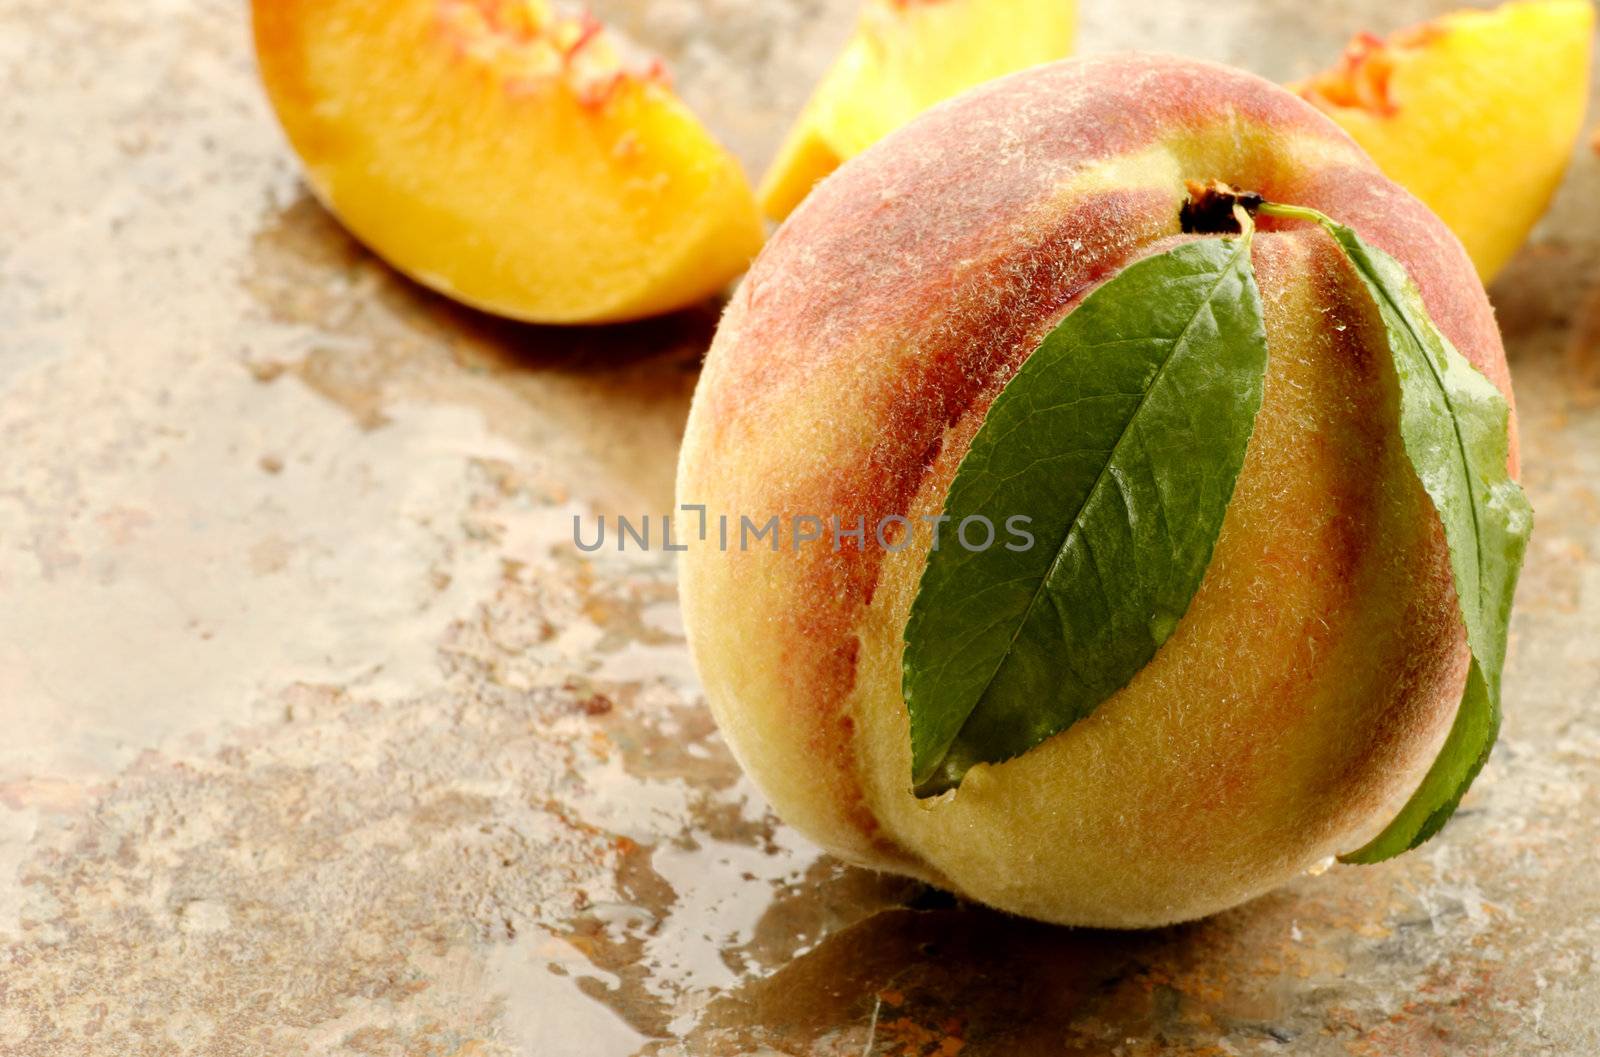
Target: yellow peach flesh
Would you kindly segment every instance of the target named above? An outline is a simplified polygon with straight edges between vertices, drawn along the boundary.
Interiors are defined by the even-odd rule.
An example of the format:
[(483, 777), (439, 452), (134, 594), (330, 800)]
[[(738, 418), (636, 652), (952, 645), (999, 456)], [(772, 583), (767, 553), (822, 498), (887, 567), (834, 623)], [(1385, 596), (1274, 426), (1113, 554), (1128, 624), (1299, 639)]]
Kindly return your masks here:
[(258, 58), (271, 99), (318, 195), (358, 238), (400, 270), (449, 296), (499, 315), (541, 323), (607, 322), (669, 311), (712, 295), (743, 270), (762, 239), (753, 197), (736, 162), (671, 94), (655, 65), (630, 70), (611, 41), (591, 20), (560, 18), (532, 0), (416, 0), (379, 6), (346, 0), (256, 0), (254, 12)]
[(1388, 176), (1421, 198), (1461, 238), (1485, 283), (1494, 278), (1529, 235), (1561, 182), (1581, 129), (1588, 92), (1594, 18), (1591, 0), (1518, 0), (1492, 10), (1456, 12), (1382, 40), (1365, 33), (1354, 40), (1338, 66), (1295, 87), (1303, 97), (1326, 112), (1368, 152)]
[(855, 33), (818, 87), (762, 182), (759, 195), (763, 210), (774, 220), (783, 220), (821, 178), (927, 108), (990, 79), (1070, 54), (1075, 36), (1075, 0), (866, 0)]

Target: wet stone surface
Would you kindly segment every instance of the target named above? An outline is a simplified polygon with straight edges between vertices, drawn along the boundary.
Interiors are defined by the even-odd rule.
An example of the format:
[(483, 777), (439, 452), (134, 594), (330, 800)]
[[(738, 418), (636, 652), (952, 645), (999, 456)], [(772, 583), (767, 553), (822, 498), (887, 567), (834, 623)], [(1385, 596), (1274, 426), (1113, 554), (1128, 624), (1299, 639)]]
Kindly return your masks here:
[[(1141, 935), (1058, 930), (1006, 918), (826, 858), (772, 816), (712, 729), (684, 649), (669, 555), (575, 552), (571, 516), (669, 509), (674, 451), (715, 308), (607, 331), (563, 332), (504, 324), (457, 309), (398, 278), (348, 240), (304, 192), (254, 82), (240, 4), (157, 0), (121, 5), (10, 0), (0, 12), (0, 858), (0, 1053), (28, 1057), (89, 1054), (723, 1055), (1590, 1055), (1600, 1050), (1600, 655), (1592, 635), (1600, 612), (1600, 245), (1596, 159), (1581, 156), (1550, 220), (1493, 291), (1518, 379), (1528, 486), (1540, 518), (1513, 630), (1506, 737), (1456, 822), (1423, 851), (1378, 868), (1335, 868), (1211, 921)], [(616, 0), (600, 7), (674, 61), (685, 94), (756, 169), (849, 23), (845, 0)], [(1277, 78), (1314, 70), (1360, 25), (1384, 31), (1431, 12), (1427, 4), (1306, 5), (1279, 0), (1227, 8), (1086, 3), (1084, 48), (1161, 47), (1235, 61)]]

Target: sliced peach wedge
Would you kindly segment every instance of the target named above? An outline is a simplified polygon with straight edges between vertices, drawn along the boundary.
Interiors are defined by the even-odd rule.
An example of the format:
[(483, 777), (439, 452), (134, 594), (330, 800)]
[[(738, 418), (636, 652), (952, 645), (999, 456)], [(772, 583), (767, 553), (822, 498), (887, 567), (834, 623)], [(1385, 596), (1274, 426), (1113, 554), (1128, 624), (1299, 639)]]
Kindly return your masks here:
[(784, 220), (822, 177), (929, 107), (992, 78), (1067, 56), (1073, 48), (1076, 22), (1076, 0), (865, 0), (856, 31), (818, 87), (757, 192), (764, 212), (774, 220)]
[(621, 45), (592, 18), (557, 13), (543, 0), (252, 0), (256, 50), (269, 97), (315, 192), (352, 233), (396, 268), (454, 299), (503, 316), (540, 323), (599, 323), (637, 318), (683, 307), (716, 293), (745, 268), (763, 238), (751, 188), (735, 161), (668, 89), (660, 64), (631, 62)]
[(1515, 253), (1546, 209), (1562, 178), (1581, 130), (1588, 89), (1594, 18), (1592, 0), (1518, 0), (1488, 11), (1459, 11), (1382, 39), (1366, 34), (1356, 37), (1337, 66), (1292, 88), (1335, 120), (1370, 154), (1384, 172), (1429, 205), (1463, 241), (1485, 283), (1492, 279)]

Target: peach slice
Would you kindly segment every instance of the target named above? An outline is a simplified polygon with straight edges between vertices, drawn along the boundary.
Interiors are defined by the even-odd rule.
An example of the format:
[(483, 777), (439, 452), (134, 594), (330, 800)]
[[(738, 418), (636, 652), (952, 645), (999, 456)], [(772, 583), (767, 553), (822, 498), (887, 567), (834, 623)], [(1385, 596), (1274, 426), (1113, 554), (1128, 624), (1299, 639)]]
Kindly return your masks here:
[(1355, 38), (1337, 66), (1293, 88), (1334, 119), (1373, 157), (1383, 171), (1430, 206), (1462, 240), (1485, 283), (1492, 279), (1518, 249), (1547, 206), (1561, 180), (1580, 133), (1587, 96), (1594, 16), (1591, 0), (1519, 0), (1490, 11), (1459, 11), (1383, 39), (1365, 33)]
[(820, 180), (841, 164), (931, 106), (994, 77), (1064, 57), (1073, 50), (1076, 0), (866, 0), (856, 32), (818, 87), (757, 192), (763, 209), (771, 219), (782, 221)]
[(317, 195), (359, 239), (401, 271), (448, 296), (489, 312), (536, 323), (592, 323), (625, 320), (673, 310), (715, 294), (744, 269), (763, 239), (759, 215), (742, 169), (670, 91), (659, 63), (633, 63), (616, 40), (590, 17), (558, 14), (542, 0), (407, 0), (379, 5), (350, 0), (253, 0), (256, 52), (270, 99)]

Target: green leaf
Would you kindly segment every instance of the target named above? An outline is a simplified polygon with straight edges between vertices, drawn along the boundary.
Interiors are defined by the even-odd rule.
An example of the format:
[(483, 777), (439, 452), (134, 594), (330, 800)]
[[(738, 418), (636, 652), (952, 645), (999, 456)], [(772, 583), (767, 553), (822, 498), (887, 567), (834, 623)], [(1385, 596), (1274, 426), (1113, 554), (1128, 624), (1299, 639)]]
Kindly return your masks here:
[[(1082, 718), (1130, 681), (1172, 633), (1202, 580), (1238, 477), (1262, 398), (1267, 352), (1261, 303), (1250, 262), (1250, 228), (1241, 237), (1200, 239), (1135, 263), (1097, 289), (1050, 334), (996, 399), (952, 483), (944, 511), (954, 529), (966, 518), (987, 518), (1005, 543), (975, 552), (946, 537), (930, 555), (905, 631), (903, 689), (910, 713), (914, 783), (923, 797), (955, 787), (972, 765), (1014, 758)], [(1004, 528), (1016, 515), (1029, 517), (1034, 546), (1023, 549)]]
[(1303, 206), (1263, 205), (1264, 214), (1315, 221), (1337, 240), (1372, 296), (1387, 333), (1400, 390), (1400, 431), (1406, 452), (1442, 523), (1449, 548), (1455, 586), (1472, 658), (1468, 681), (1455, 722), (1435, 763), (1400, 814), (1369, 844), (1340, 858), (1347, 862), (1377, 863), (1420, 845), (1444, 826), (1488, 758), (1499, 730), (1502, 670), (1513, 596), (1532, 525), (1531, 505), (1508, 473), (1508, 405), (1501, 392), (1456, 350), (1433, 323), (1418, 289), (1398, 261), (1362, 240), (1353, 230)]

